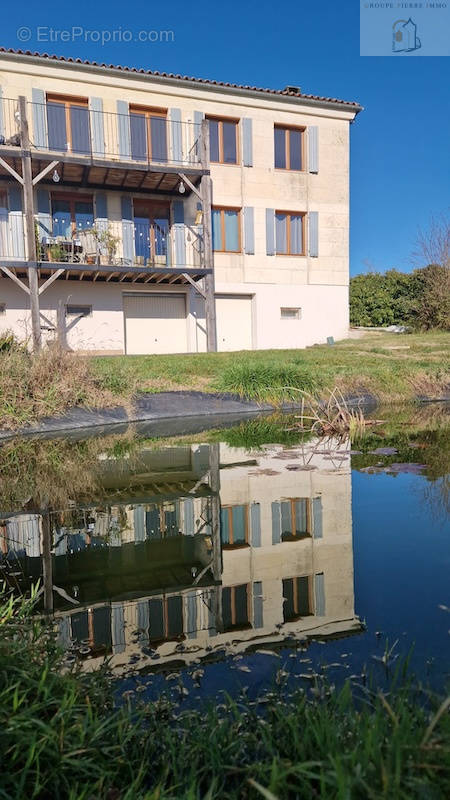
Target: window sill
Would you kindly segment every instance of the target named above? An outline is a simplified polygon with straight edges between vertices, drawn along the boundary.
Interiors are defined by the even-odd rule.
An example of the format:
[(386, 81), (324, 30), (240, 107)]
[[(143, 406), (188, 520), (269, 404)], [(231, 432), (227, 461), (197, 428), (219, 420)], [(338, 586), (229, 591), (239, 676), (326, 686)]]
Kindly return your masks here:
[(295, 258), (302, 258), (306, 257), (306, 253), (295, 254), (287, 253), (276, 253), (274, 254), (278, 257)]
[(222, 543), (222, 549), (227, 550), (240, 550), (248, 548), (250, 548), (250, 544), (247, 542), (243, 542), (245, 543), (228, 544)]
[(285, 173), (287, 172), (301, 174), (307, 174), (307, 173), (306, 169), (295, 169), (279, 167), (274, 166), (274, 170), (281, 173)]
[(235, 251), (221, 250), (213, 250), (213, 252), (218, 254), (235, 255), (242, 255), (242, 250)]

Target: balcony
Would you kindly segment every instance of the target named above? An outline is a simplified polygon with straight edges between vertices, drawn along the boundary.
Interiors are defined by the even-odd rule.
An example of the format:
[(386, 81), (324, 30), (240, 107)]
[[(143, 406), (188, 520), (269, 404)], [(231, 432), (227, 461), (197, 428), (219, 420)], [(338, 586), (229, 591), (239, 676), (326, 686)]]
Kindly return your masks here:
[[(57, 161), (61, 181), (68, 186), (84, 186), (138, 190), (144, 192), (175, 194), (178, 190), (181, 172), (188, 173), (195, 184), (206, 171), (201, 159), (201, 124), (168, 117), (164, 114), (131, 107), (124, 102), (125, 113), (115, 113), (96, 109), (87, 103), (48, 97), (45, 103), (26, 102), (31, 148), (33, 178), (51, 161)], [(18, 100), (6, 98), (0, 101), (0, 155), (16, 172), (21, 173), (20, 149), (20, 116)], [(8, 173), (2, 164), (0, 168), (0, 177), (6, 177)]]

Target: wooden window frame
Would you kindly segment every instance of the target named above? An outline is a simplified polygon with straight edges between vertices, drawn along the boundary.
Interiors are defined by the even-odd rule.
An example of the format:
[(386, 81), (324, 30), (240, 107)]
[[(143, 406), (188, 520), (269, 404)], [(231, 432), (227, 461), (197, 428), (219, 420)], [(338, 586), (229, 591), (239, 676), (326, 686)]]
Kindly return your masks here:
[[(185, 619), (183, 611), (183, 603), (181, 610), (181, 616), (183, 632), (177, 635), (171, 635), (169, 631), (169, 617), (168, 604), (169, 598), (176, 597), (183, 597), (179, 593), (171, 594), (147, 598), (154, 600), (158, 600), (162, 603), (163, 631), (163, 639), (151, 639), (151, 635), (149, 635), (149, 642), (154, 645), (160, 646), (158, 645), (168, 642), (175, 641), (179, 642), (186, 639), (185, 628)], [(151, 629), (149, 626), (149, 634), (151, 634)]]
[[(214, 121), (218, 123), (219, 156), (219, 161), (214, 161), (210, 160), (210, 163), (228, 166), (236, 166), (241, 164), (240, 151), (239, 118), (231, 117), (226, 117), (211, 115), (206, 115), (206, 119), (209, 121)], [(236, 153), (236, 162), (228, 162), (224, 161), (223, 132), (223, 123), (235, 123)]]
[(293, 498), (281, 498), (281, 503), (290, 502), (290, 512), (291, 530), (296, 530), (295, 523), (296, 516), (295, 511), (295, 504), (299, 501), (306, 501), (306, 532), (303, 534), (298, 536), (292, 533), (283, 537), (283, 532), (281, 531), (281, 542), (299, 541), (312, 537), (312, 505), (311, 498), (299, 497)]
[[(230, 543), (222, 543), (222, 548), (228, 550), (249, 547), (249, 507), (248, 502), (243, 504), (235, 504), (222, 506), (221, 511), (227, 510), (228, 514), (228, 528), (230, 535)], [(243, 506), (245, 510), (245, 541), (234, 543), (233, 530), (232, 508)]]
[(51, 192), (51, 209), (52, 229), (53, 231), (53, 204), (54, 200), (61, 200), (69, 202), (70, 206), (72, 237), (75, 237), (77, 231), (75, 217), (75, 202), (92, 202), (94, 226), (95, 224), (94, 195), (86, 195), (67, 192)]
[[(81, 97), (55, 94), (51, 93), (46, 93), (46, 103), (57, 103), (64, 105), (65, 111), (66, 130), (67, 140), (67, 152), (72, 152), (72, 134), (70, 110), (72, 106), (80, 107), (81, 106), (87, 108), (89, 112), (89, 100), (85, 97)], [(91, 141), (90, 116), (88, 113), (89, 129), (89, 141)]]
[[(226, 589), (230, 590), (230, 596), (231, 600), (230, 604), (231, 610), (231, 624), (229, 628), (226, 628), (227, 631), (238, 630), (245, 630), (252, 627), (250, 620), (251, 618), (251, 583), (247, 582), (245, 583), (222, 587)], [(247, 623), (239, 624), (236, 621), (236, 589), (246, 585), (247, 593)]]
[[(276, 234), (276, 226), (275, 229), (275, 253), (277, 256), (296, 257), (305, 257), (307, 252), (306, 247), (306, 212), (276, 209), (275, 212), (275, 226), (276, 224), (276, 215), (281, 214), (286, 215), (286, 240), (287, 252), (280, 252), (277, 249)], [(301, 217), (302, 231), (302, 253), (291, 253), (291, 216), (297, 217)]]
[[(153, 160), (151, 127), (151, 117), (157, 117), (163, 119), (167, 122), (167, 109), (149, 107), (137, 104), (129, 104), (129, 115), (134, 114), (145, 116), (146, 128), (147, 160), (151, 161)], [(166, 126), (166, 143), (167, 141), (167, 124)]]
[[(274, 168), (285, 172), (304, 173), (305, 171), (305, 138), (306, 126), (286, 125), (282, 123), (274, 123)], [(291, 168), (290, 163), (290, 137), (286, 135), (291, 131), (296, 131), (300, 133), (301, 137), (301, 145), (300, 149), (301, 157), (301, 169)], [(275, 166), (275, 130), (283, 130), (285, 134), (285, 153), (286, 167), (279, 167)]]
[(212, 211), (221, 211), (221, 224), (222, 246), (226, 245), (225, 232), (225, 211), (233, 211), (238, 213), (238, 250), (229, 250), (225, 249), (219, 250), (213, 250), (213, 252), (231, 254), (242, 254), (242, 237), (241, 224), (242, 210), (240, 207), (212, 205)]
[[(309, 616), (314, 616), (315, 609), (314, 608), (313, 579), (313, 575), (299, 575), (283, 579), (293, 581), (293, 603), (295, 614), (286, 621), (288, 622), (294, 621)], [(307, 615), (299, 613), (298, 604), (298, 586), (297, 582), (299, 578), (308, 578), (308, 598), (309, 612)]]

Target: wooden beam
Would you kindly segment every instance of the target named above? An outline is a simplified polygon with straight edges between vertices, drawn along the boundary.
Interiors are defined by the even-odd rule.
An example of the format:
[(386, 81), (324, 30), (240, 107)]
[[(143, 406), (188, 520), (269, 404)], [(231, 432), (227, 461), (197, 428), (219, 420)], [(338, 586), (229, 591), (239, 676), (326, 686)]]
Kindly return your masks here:
[[(19, 96), (20, 127), (22, 154), (23, 193), (24, 203), (25, 228), (28, 260), (35, 263), (37, 258), (34, 211), (32, 169), (28, 123), (26, 114), (27, 102), (25, 96)], [(39, 307), (38, 268), (30, 265), (28, 269), (28, 280), (30, 292), (30, 305), (32, 326), (33, 350), (37, 353), (41, 347), (41, 331)]]
[(194, 281), (191, 277), (191, 276), (186, 273), (183, 273), (183, 277), (187, 280), (188, 283), (192, 285), (195, 290), (205, 299), (206, 299), (206, 294), (196, 281)]
[(56, 168), (60, 161), (53, 161), (49, 164), (34, 177), (32, 181), (33, 186), (40, 182), (50, 171)]
[(0, 157), (0, 163), (18, 182), (23, 186), (24, 181), (23, 180), (22, 176), (21, 176), (12, 168), (4, 159)]
[(29, 295), (30, 291), (29, 287), (25, 284), (10, 270), (7, 267), (0, 264), (0, 269), (14, 282), (24, 291)]
[(156, 279), (155, 283), (160, 283), (164, 280), (169, 277), (171, 273), (163, 273), (157, 278)]
[(200, 191), (197, 188), (189, 179), (185, 174), (185, 173), (180, 172), (179, 174), (183, 182), (185, 182), (193, 192), (197, 195), (200, 200), (202, 200), (202, 196)]
[(174, 274), (176, 275), (171, 276), (168, 282), (170, 284), (175, 283), (180, 277), (180, 275), (178, 274)]
[(59, 269), (54, 273), (44, 282), (39, 289), (39, 296), (44, 293), (47, 288), (62, 274), (66, 271), (62, 268), (60, 269)]

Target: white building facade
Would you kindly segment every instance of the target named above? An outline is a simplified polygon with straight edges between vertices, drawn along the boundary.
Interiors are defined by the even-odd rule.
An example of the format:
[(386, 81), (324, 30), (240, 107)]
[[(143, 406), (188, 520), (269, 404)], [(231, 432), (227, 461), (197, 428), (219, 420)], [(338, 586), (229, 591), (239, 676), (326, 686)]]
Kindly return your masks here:
[[(279, 92), (0, 50), (0, 331), (11, 330), (21, 338), (32, 337), (30, 274), (37, 276), (39, 317), (42, 342), (58, 339), (70, 349), (113, 354), (166, 353), (301, 347), (345, 337), (348, 331), (349, 235), (349, 126), (361, 108), (357, 103), (306, 95), (293, 86)], [(28, 127), (33, 201), (25, 197), (23, 121)], [(30, 237), (26, 208), (35, 221), (36, 251)]]

